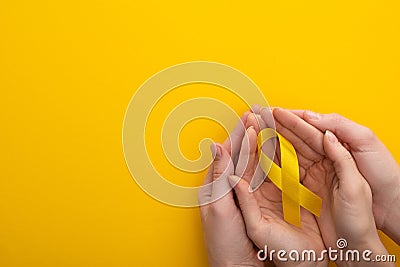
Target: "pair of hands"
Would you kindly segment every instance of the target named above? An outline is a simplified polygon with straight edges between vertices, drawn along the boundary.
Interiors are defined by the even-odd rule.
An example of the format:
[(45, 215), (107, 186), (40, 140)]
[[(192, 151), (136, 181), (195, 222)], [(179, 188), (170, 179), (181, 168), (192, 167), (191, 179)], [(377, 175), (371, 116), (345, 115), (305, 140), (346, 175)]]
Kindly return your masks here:
[[(229, 139), (223, 145), (217, 144), (213, 147), (215, 159), (205, 180), (205, 184), (217, 179), (223, 174), (233, 175), (228, 180), (234, 187), (236, 196), (232, 191), (217, 201), (201, 207), (201, 214), (208, 253), (211, 266), (261, 266), (265, 265), (257, 257), (257, 252), (267, 244), (270, 250), (300, 251), (313, 249), (318, 255), (321, 251), (329, 247), (336, 248), (337, 238), (345, 238), (349, 243), (348, 249), (370, 250), (377, 254), (388, 254), (375, 231), (377, 226), (399, 243), (400, 238), (397, 221), (400, 217), (400, 208), (394, 205), (400, 196), (400, 174), (398, 165), (384, 146), (369, 130), (337, 115), (322, 115), (304, 111), (289, 111), (277, 108), (273, 112), (278, 132), (291, 142), (297, 151), (300, 168), (300, 176), (303, 184), (323, 199), (323, 204), (320, 218), (316, 218), (306, 210), (301, 210), (302, 229), (287, 223), (283, 219), (281, 191), (267, 179), (255, 192), (249, 192), (249, 183), (253, 176), (262, 175), (258, 167), (258, 156), (256, 140), (260, 128), (265, 128), (269, 110), (262, 109), (244, 115)], [(327, 266), (328, 259), (318, 262), (280, 262), (274, 256), (274, 263), (278, 266), (282, 265)], [(336, 262), (340, 265), (346, 265), (346, 262)], [(235, 195), (239, 204), (235, 205)], [(360, 262), (363, 266), (368, 263)], [(240, 125), (245, 125), (246, 130)], [(335, 134), (340, 138), (340, 143)]]

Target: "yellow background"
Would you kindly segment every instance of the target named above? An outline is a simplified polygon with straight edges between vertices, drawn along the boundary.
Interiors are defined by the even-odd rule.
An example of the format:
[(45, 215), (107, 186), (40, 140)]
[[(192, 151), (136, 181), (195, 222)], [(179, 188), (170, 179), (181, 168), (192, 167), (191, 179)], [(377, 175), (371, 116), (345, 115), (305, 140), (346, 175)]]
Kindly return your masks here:
[[(203, 266), (207, 263), (198, 210), (166, 206), (149, 197), (135, 184), (126, 167), (122, 151), (121, 136), (124, 112), (135, 90), (151, 75), (169, 66), (187, 61), (200, 60), (215, 61), (230, 65), (245, 73), (257, 83), (272, 106), (310, 109), (322, 112), (338, 112), (372, 128), (400, 161), (398, 110), (400, 79), (400, 2), (396, 0), (318, 1), (314, 0), (272, 1), (137, 1), (133, 0), (87, 1), (4, 1), (0, 3), (0, 152), (0, 266)], [(400, 258), (400, 247), (385, 238), (389, 251)], [(211, 128), (200, 132), (207, 135)], [(188, 135), (197, 129), (187, 129)]]

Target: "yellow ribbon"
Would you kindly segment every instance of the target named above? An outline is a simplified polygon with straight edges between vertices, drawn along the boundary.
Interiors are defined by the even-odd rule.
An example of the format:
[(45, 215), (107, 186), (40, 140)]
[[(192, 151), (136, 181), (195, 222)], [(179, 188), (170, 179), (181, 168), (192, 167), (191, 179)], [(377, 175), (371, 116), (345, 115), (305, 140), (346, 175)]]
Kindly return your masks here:
[[(282, 203), (284, 216), (284, 220), (292, 224), (301, 227), (300, 212), (300, 206), (302, 206), (313, 214), (319, 217), (322, 204), (322, 199), (308, 189), (300, 183), (298, 160), (295, 149), (293, 148), (292, 144), (272, 128), (267, 128), (260, 131), (258, 138), (258, 145), (260, 153), (260, 165), (265, 174), (268, 175), (269, 179), (282, 191)], [(278, 138), (280, 146), (281, 164), (281, 168), (276, 164), (262, 151), (261, 147), (265, 142), (274, 137)]]

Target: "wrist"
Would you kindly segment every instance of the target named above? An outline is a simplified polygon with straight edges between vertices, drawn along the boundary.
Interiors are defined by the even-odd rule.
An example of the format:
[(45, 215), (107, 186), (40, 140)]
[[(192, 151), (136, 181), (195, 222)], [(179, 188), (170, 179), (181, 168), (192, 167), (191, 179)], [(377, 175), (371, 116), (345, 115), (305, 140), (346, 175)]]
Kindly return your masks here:
[(381, 230), (398, 244), (400, 244), (400, 224), (398, 223), (400, 220), (400, 206), (397, 204), (400, 203), (400, 173), (396, 177), (396, 184), (392, 187), (394, 191), (392, 200), (389, 205), (386, 206), (385, 217), (384, 215), (382, 226), (381, 224), (380, 230)]

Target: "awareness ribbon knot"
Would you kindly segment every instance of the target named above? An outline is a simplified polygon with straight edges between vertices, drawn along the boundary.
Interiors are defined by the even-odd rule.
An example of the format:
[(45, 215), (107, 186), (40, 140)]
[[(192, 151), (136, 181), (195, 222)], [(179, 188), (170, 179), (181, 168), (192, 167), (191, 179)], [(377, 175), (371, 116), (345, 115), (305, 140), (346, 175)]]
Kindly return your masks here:
[[(261, 130), (258, 136), (258, 145), (260, 153), (260, 166), (264, 172), (269, 178), (282, 192), (282, 203), (284, 216), (284, 220), (292, 224), (301, 227), (300, 212), (300, 206), (302, 206), (313, 214), (319, 217), (322, 204), (322, 199), (300, 183), (298, 160), (295, 150), (291, 143), (272, 128), (268, 128)], [(262, 150), (262, 145), (270, 139), (276, 137), (278, 138), (280, 146), (281, 163), (280, 167), (271, 160)]]

